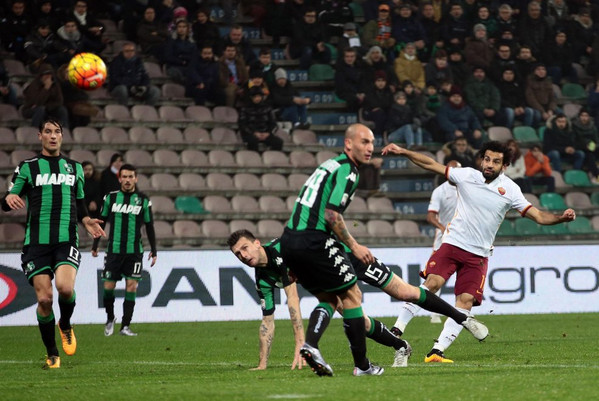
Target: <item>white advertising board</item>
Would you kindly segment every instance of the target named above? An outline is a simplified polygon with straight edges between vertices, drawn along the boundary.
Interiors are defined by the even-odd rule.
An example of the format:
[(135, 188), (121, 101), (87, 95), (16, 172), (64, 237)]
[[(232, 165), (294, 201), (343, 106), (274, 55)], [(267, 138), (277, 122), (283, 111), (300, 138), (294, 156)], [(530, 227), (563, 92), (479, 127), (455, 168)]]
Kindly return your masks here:
[[(152, 269), (144, 260), (146, 270), (138, 290), (134, 318), (134, 322), (250, 320), (261, 320), (261, 313), (254, 287), (253, 269), (244, 266), (228, 251), (161, 251), (157, 263)], [(472, 311), (477, 315), (500, 314), (599, 312), (599, 247), (586, 245), (564, 246), (498, 247), (490, 259), (483, 304)], [(36, 324), (35, 311), (36, 306), (35, 295), (23, 276), (20, 266), (20, 253), (0, 253), (0, 326)], [(88, 253), (84, 253), (76, 284), (77, 305), (73, 319), (74, 323), (104, 323), (106, 318), (102, 303), (102, 283), (100, 279), (103, 257), (94, 258)], [(412, 284), (420, 284), (418, 273), (430, 255), (430, 248), (401, 248), (397, 249), (373, 249), (373, 254)], [(361, 286), (364, 293), (364, 309), (370, 316), (396, 316), (399, 304), (376, 288)], [(305, 319), (316, 304), (315, 298), (304, 292), (300, 292), (302, 313)], [(117, 317), (121, 316), (124, 282), (117, 284), (115, 310)], [(276, 313), (277, 318), (288, 319), (284, 293), (280, 290), (281, 300)], [(441, 297), (453, 304), (453, 280), (449, 280)], [(55, 313), (59, 315), (56, 294), (54, 295)]]

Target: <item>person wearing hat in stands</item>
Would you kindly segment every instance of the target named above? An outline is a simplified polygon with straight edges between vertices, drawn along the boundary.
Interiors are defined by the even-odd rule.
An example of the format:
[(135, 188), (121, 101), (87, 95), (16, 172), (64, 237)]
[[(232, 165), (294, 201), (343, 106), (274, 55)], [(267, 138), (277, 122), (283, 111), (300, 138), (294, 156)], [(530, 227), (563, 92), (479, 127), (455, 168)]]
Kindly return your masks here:
[(552, 81), (547, 75), (547, 71), (545, 65), (542, 63), (538, 63), (531, 74), (527, 77), (525, 91), (526, 103), (535, 110), (535, 119), (545, 121), (554, 115), (558, 109), (553, 89)]
[(486, 76), (485, 68), (478, 66), (473, 69), (473, 73), (464, 86), (464, 92), (466, 96), (466, 100), (479, 119), (481, 125), (485, 125), (487, 121), (492, 123), (492, 125), (497, 125), (498, 121), (499, 112), (501, 104), (501, 96), (499, 90)]
[(471, 67), (482, 67), (486, 69), (489, 68), (494, 57), (494, 51), (492, 43), (488, 40), (486, 27), (482, 24), (478, 24), (473, 27), (474, 38), (467, 39), (464, 51), (465, 59), (466, 63)]
[(259, 151), (259, 146), (261, 143), (273, 150), (282, 150), (283, 142), (281, 138), (274, 135), (274, 131), (276, 127), (276, 123), (274, 119), (272, 107), (264, 100), (264, 95), (262, 89), (258, 86), (253, 86), (249, 91), (250, 103), (242, 107), (240, 111), (238, 124), (243, 141), (246, 143), (249, 150)]
[(357, 25), (352, 22), (346, 22), (343, 27), (343, 35), (339, 39), (337, 47), (338, 54), (341, 54), (345, 48), (354, 48), (357, 52), (360, 57), (364, 55), (366, 51), (362, 44), (360, 37), (357, 30)]
[(264, 79), (264, 73), (261, 67), (257, 65), (255, 65), (249, 68), (249, 79), (245, 85), (243, 86), (243, 90), (238, 102), (238, 107), (240, 107), (251, 103), (251, 97), (249, 94), (250, 89), (257, 87), (262, 90), (263, 100), (270, 103), (270, 90)]
[(279, 120), (284, 121), (291, 121), (293, 128), (308, 129), (310, 124), (307, 123), (307, 105), (310, 104), (310, 98), (301, 96), (296, 88), (294, 88), (288, 78), (287, 72), (282, 68), (278, 68), (274, 73), (276, 81), (271, 90), (271, 95), (273, 107), (279, 109), (278, 116)]
[(392, 66), (387, 63), (387, 59), (379, 46), (372, 46), (362, 59), (361, 68), (365, 82), (374, 82), (375, 78), (375, 74), (377, 71), (381, 71), (385, 72), (387, 79), (387, 84), (393, 93), (400, 87), (398, 78)]
[(388, 4), (380, 4), (378, 8), (378, 18), (371, 20), (364, 25), (361, 38), (362, 40), (362, 44), (368, 47), (378, 46), (382, 49), (384, 54), (389, 58), (395, 59), (395, 56), (393, 50), (397, 41), (392, 36), (392, 26), (390, 8)]
[(540, 121), (535, 121), (535, 114), (533, 109), (526, 104), (523, 86), (516, 79), (515, 67), (507, 65), (503, 70), (501, 79), (497, 84), (501, 97), (501, 109), (499, 115), (500, 125), (505, 126), (511, 129), (516, 118), (522, 122), (526, 126), (536, 127)]
[(437, 113), (437, 121), (441, 130), (445, 135), (445, 141), (451, 141), (461, 137), (465, 137), (470, 145), (478, 149), (482, 144), (483, 139), (482, 132), (482, 127), (476, 115), (468, 105), (464, 101), (461, 89), (452, 84), (448, 99), (439, 109)]
[(64, 128), (69, 128), (69, 118), (67, 109), (64, 104), (64, 99), (60, 85), (55, 78), (55, 72), (50, 64), (42, 64), (36, 77), (27, 87), (24, 91), (24, 103), (22, 109), (22, 116), (31, 120), (31, 126), (39, 127), (42, 122), (48, 118), (56, 118)]
[(387, 117), (390, 109), (393, 104), (393, 94), (387, 85), (387, 77), (384, 71), (375, 71), (375, 80), (366, 90), (366, 94), (363, 105), (363, 115), (364, 119), (375, 122), (375, 126), (373, 130), (374, 137), (382, 138), (387, 124)]
[(399, 55), (394, 62), (394, 70), (400, 82), (407, 80), (410, 80), (419, 94), (425, 87), (425, 73), (423, 65), (417, 56), (417, 49), (414, 43), (409, 42), (405, 44), (405, 46), (401, 51)]

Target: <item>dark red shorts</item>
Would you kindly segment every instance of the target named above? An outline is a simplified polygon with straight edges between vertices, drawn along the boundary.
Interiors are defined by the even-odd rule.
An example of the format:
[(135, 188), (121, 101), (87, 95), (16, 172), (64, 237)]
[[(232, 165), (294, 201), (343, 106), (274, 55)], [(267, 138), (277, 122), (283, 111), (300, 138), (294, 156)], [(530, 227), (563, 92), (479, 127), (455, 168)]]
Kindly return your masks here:
[(484, 283), (487, 276), (488, 258), (479, 256), (452, 245), (443, 243), (439, 249), (431, 255), (424, 270), (419, 274), (425, 279), (429, 273), (441, 276), (447, 281), (453, 274), (457, 272), (454, 292), (456, 296), (463, 293), (471, 294), (476, 300), (475, 305), (480, 305), (482, 302)]

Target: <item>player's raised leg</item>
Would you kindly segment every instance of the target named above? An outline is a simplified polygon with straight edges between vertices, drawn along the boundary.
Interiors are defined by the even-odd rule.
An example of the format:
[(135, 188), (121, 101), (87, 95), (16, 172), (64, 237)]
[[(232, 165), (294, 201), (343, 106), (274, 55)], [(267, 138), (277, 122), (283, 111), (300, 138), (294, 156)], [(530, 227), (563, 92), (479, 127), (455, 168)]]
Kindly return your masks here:
[(59, 322), (59, 329), (62, 341), (62, 346), (66, 355), (74, 355), (77, 348), (77, 342), (73, 328), (70, 321), (73, 314), (76, 303), (76, 295), (74, 287), (77, 270), (75, 267), (69, 264), (63, 264), (56, 269), (55, 276), (55, 283), (59, 296), (59, 306), (61, 314)]

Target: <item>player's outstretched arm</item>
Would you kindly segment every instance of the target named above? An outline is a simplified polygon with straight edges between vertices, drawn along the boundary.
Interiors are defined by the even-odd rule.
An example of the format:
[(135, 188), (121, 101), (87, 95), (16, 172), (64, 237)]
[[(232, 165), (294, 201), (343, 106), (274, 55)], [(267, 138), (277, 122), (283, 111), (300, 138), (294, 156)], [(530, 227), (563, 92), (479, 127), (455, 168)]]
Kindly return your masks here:
[(291, 370), (295, 369), (296, 365), (299, 370), (300, 369), (307, 364), (300, 354), (300, 350), (305, 341), (302, 317), (301, 314), (299, 298), (296, 284), (292, 283), (284, 288), (286, 294), (290, 318), (294, 332), (295, 344), (294, 359), (292, 363)]
[(87, 216), (82, 219), (82, 221), (88, 233), (94, 238), (106, 237), (106, 234), (100, 224), (105, 223), (101, 220)]
[(542, 225), (553, 225), (565, 222), (569, 222), (575, 220), (576, 216), (574, 209), (568, 209), (564, 211), (561, 215), (557, 215), (549, 212), (542, 211), (534, 207), (530, 207), (524, 216)]
[(411, 161), (418, 166), (422, 168), (436, 173), (441, 175), (445, 175), (446, 167), (433, 159), (423, 154), (416, 152), (408, 150), (397, 145), (392, 143), (384, 147), (382, 151), (383, 155), (391, 154), (395, 154), (407, 157)]
[(263, 318), (259, 330), (259, 363), (257, 367), (250, 369), (251, 370), (265, 370), (267, 366), (275, 330), (274, 315), (263, 316)]
[(331, 209), (325, 209), (325, 219), (328, 225), (340, 241), (350, 248), (355, 257), (359, 259), (363, 264), (369, 265), (374, 262), (374, 257), (368, 248), (359, 244), (349, 232), (345, 223), (342, 215), (336, 211)]

